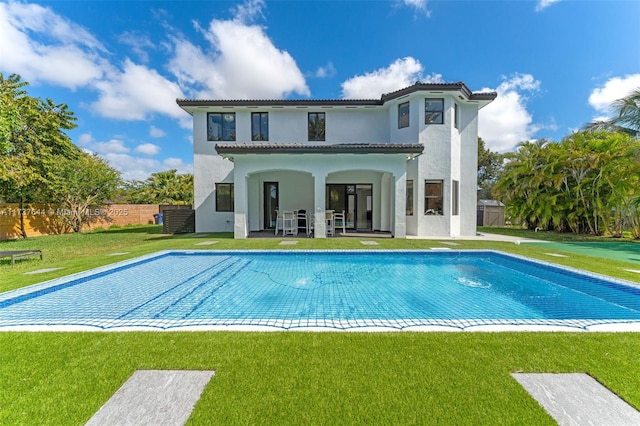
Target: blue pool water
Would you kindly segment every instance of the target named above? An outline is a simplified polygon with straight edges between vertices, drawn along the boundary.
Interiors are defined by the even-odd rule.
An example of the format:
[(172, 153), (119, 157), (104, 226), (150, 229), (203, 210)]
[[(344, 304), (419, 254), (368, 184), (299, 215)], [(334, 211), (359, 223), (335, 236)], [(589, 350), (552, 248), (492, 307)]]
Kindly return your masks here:
[(551, 326), (583, 329), (600, 324), (640, 324), (640, 286), (577, 272), (492, 251), (435, 251), (277, 252), (257, 252), (179, 251), (161, 253), (0, 295), (0, 329), (29, 326), (94, 327), (101, 329), (120, 329), (124, 327), (148, 327), (171, 329), (183, 327), (305, 329), (313, 328), (340, 329), (414, 329), (443, 327), (465, 329), (482, 326)]

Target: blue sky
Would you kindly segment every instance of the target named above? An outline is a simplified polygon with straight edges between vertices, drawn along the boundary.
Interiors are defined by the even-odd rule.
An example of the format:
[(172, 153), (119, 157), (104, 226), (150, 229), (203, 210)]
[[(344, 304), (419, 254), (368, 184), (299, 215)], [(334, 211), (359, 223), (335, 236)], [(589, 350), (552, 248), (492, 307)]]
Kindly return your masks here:
[(181, 173), (192, 172), (191, 116), (177, 107), (175, 99), (379, 98), (383, 94), (417, 82), (465, 82), (472, 91), (496, 90), (499, 98), (480, 112), (479, 134), (493, 151), (511, 151), (519, 141), (543, 138), (559, 140), (592, 119), (608, 116), (607, 106), (640, 85), (640, 1), (584, 1), (562, 0), (520, 1), (435, 1), (431, 0), (377, 1), (273, 1), (249, 0), (244, 2), (204, 1), (78, 1), (0, 2), (0, 73), (19, 74), (30, 83), (29, 94), (68, 104), (78, 119), (78, 128), (69, 133), (76, 145), (103, 156), (128, 179), (145, 179), (150, 173), (175, 168)]

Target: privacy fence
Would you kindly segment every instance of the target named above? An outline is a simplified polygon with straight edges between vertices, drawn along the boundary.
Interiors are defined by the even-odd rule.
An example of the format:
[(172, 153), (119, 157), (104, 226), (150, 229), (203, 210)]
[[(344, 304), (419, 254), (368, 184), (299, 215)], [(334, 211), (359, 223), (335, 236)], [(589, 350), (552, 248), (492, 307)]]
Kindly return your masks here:
[[(20, 229), (20, 216), (24, 216), (24, 227), (28, 237), (35, 236), (66, 233), (71, 231), (68, 226), (65, 226), (61, 218), (71, 213), (57, 206), (48, 204), (24, 204), (21, 211), (19, 204), (15, 203), (0, 203), (0, 240), (19, 238), (21, 234)], [(191, 211), (191, 206), (152, 205), (142, 204), (110, 204), (105, 206), (93, 206), (86, 210), (90, 219), (82, 230), (88, 230), (98, 228), (108, 228), (114, 225), (122, 226), (133, 224), (147, 224), (160, 223), (161, 217), (168, 211), (174, 209), (185, 209)]]

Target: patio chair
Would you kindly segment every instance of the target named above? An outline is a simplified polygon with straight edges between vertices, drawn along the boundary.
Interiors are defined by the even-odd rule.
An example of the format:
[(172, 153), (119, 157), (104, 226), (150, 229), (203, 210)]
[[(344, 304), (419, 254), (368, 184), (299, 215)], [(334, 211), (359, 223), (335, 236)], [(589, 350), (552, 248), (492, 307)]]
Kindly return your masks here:
[(275, 210), (276, 217), (275, 226), (275, 235), (277, 235), (279, 230), (283, 230), (283, 234), (284, 234), (282, 217), (281, 212), (280, 214), (279, 210)]
[(307, 217), (306, 210), (302, 209), (303, 210), (298, 210), (296, 214), (297, 220), (297, 232), (299, 233), (302, 228), (302, 232), (304, 232), (308, 234), (308, 221)]
[(283, 235), (297, 235), (298, 230), (297, 219), (296, 215), (294, 211), (284, 211), (282, 216), (283, 226)]
[(307, 236), (310, 237), (314, 232), (314, 224), (315, 220), (313, 212), (308, 214), (307, 223)]
[(326, 235), (328, 236), (332, 236), (335, 234), (334, 221), (334, 213), (332, 210), (328, 210), (325, 212), (326, 228)]
[(341, 212), (337, 212), (333, 214), (334, 228), (342, 228), (342, 234), (346, 233), (346, 223), (345, 212), (344, 210)]

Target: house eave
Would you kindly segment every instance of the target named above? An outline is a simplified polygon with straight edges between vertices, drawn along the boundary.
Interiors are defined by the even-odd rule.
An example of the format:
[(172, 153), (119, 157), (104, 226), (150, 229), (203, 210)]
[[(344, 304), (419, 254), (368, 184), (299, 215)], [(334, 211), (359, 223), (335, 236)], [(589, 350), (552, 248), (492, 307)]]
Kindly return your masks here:
[(372, 144), (368, 143), (322, 144), (312, 144), (292, 143), (288, 144), (248, 143), (218, 143), (214, 146), (218, 154), (225, 156), (243, 154), (412, 154), (421, 154), (425, 147), (421, 144), (379, 143)]
[(415, 84), (396, 91), (384, 94), (378, 99), (258, 99), (212, 99), (208, 100), (200, 99), (176, 99), (176, 103), (187, 112), (192, 113), (198, 109), (217, 108), (261, 107), (379, 107), (389, 102), (416, 92), (457, 92), (458, 99), (480, 104), (480, 108), (494, 100), (497, 96), (497, 92), (472, 92), (464, 82), (448, 83), (427, 83), (417, 82)]

